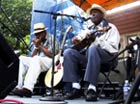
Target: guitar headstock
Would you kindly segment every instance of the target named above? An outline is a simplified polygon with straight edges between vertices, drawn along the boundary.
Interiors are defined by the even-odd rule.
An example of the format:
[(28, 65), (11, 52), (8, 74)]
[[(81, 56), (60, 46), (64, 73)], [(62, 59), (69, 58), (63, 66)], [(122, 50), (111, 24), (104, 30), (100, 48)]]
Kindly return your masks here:
[(71, 25), (67, 28), (66, 33), (68, 33), (72, 31), (72, 26)]

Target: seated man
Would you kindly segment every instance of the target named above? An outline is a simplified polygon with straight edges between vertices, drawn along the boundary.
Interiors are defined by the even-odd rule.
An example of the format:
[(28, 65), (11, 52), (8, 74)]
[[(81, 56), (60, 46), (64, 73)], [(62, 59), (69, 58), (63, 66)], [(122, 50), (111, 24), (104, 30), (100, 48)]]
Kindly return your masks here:
[[(117, 53), (119, 48), (120, 36), (120, 35), (116, 27), (116, 26), (111, 23), (110, 23), (105, 19), (106, 13), (105, 9), (102, 7), (96, 4), (94, 4), (91, 8), (89, 12), (90, 12), (90, 15), (94, 18), (91, 18), (92, 26), (90, 26), (88, 30), (85, 31), (85, 32), (74, 37), (72, 40), (74, 44), (78, 44), (80, 42), (85, 38), (90, 39), (89, 37), (92, 35), (94, 39), (93, 40), (92, 44), (89, 45), (86, 51), (86, 55), (81, 54), (81, 49), (79, 52), (79, 49), (71, 48), (64, 51), (64, 64), (63, 62), (64, 68), (64, 72), (63, 81), (67, 83), (67, 82), (71, 82), (73, 90), (68, 94), (64, 97), (67, 99), (74, 99), (80, 97), (80, 92), (81, 86), (79, 82), (80, 76), (79, 72), (80, 74), (81, 69), (79, 69), (79, 64), (86, 65), (86, 67), (84, 77), (84, 81), (88, 82), (89, 84), (86, 95), (86, 101), (97, 101), (97, 92), (96, 87), (98, 82), (98, 77), (100, 70), (101, 64), (106, 63), (112, 59), (114, 55), (114, 53)], [(94, 33), (94, 36), (93, 33), (94, 29), (98, 31)]]
[[(37, 79), (40, 73), (46, 71), (51, 67), (52, 63), (52, 55), (53, 57), (52, 48), (52, 40), (49, 36), (46, 31), (47, 29), (43, 23), (37, 23), (35, 24), (34, 25), (34, 32), (31, 34), (35, 34), (35, 38), (32, 41), (33, 45), (34, 43), (34, 48), (32, 53), (32, 57), (22, 56), (19, 57), (20, 60), (19, 67), (18, 85), (16, 87), (13, 92), (14, 94), (23, 97), (23, 96), (27, 97), (31, 97), (32, 95), (33, 90), (34, 86), (37, 81)], [(56, 43), (56, 50), (58, 50), (58, 47)]]

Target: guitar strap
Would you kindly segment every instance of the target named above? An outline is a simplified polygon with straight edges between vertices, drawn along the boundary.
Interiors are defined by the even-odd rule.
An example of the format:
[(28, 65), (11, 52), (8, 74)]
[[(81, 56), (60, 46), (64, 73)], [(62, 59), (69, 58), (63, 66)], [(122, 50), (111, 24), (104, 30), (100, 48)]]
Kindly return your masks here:
[[(96, 29), (97, 30), (103, 29), (109, 26), (109, 25), (108, 21), (104, 19), (104, 20), (101, 21), (99, 25), (95, 26), (95, 25), (90, 26), (89, 29), (92, 30)], [(99, 37), (104, 34), (105, 31), (100, 32), (102, 31), (97, 31), (95, 34), (95, 36)]]

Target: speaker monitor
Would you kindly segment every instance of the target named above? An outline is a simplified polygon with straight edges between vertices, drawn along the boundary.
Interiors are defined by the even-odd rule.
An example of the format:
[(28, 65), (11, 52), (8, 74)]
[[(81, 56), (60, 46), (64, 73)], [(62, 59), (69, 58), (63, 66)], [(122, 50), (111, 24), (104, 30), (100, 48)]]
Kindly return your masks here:
[(0, 99), (2, 99), (6, 97), (13, 88), (17, 85), (18, 77), (18, 73), (19, 61), (18, 57), (14, 52), (10, 46), (8, 44), (5, 39), (0, 32)]

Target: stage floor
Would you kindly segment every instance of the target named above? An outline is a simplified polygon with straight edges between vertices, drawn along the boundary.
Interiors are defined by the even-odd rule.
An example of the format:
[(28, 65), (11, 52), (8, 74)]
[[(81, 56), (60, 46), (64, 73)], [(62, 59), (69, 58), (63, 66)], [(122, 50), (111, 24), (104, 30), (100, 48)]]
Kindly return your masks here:
[[(5, 99), (10, 100), (16, 100), (22, 102), (22, 104), (108, 104), (113, 102), (113, 100), (109, 99), (98, 99), (98, 101), (96, 102), (87, 102), (83, 99), (85, 98), (74, 99), (76, 100), (71, 100), (57, 101), (40, 101), (40, 98), (42, 98), (42, 96), (32, 96), (32, 98), (28, 98), (22, 97), (24, 98), (20, 97), (11, 95), (9, 95), (4, 99), (7, 100)], [(0, 103), (3, 104), (19, 104), (17, 103), (6, 102), (4, 103)], [(136, 101), (138, 102), (134, 102), (131, 104), (140, 104), (140, 101)], [(120, 104), (119, 102), (118, 104)]]

